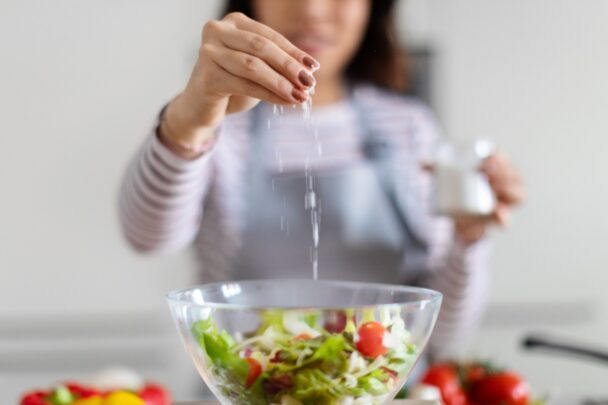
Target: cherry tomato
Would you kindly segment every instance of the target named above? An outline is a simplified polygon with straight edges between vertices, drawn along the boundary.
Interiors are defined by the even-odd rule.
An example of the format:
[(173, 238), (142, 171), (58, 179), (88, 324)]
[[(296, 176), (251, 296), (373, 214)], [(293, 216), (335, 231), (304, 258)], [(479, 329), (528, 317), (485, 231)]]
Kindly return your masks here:
[(380, 323), (372, 321), (362, 324), (358, 331), (358, 335), (359, 339), (356, 344), (357, 350), (366, 357), (375, 358), (386, 353), (387, 349), (383, 344), (383, 338), (386, 330)]
[(45, 405), (50, 404), (45, 399), (49, 394), (48, 392), (40, 391), (34, 391), (36, 392), (31, 392), (24, 395), (20, 401), (20, 405)]
[(246, 388), (250, 388), (262, 372), (262, 368), (260, 363), (256, 360), (250, 357), (245, 359), (249, 364), (249, 371), (246, 380)]
[(467, 398), (460, 384), (457, 372), (453, 366), (448, 364), (438, 364), (430, 368), (422, 380), (422, 383), (434, 386), (438, 388), (441, 394), (443, 402), (447, 405), (467, 405)]
[(145, 401), (146, 405), (171, 405), (171, 397), (168, 391), (159, 385), (153, 384), (147, 384), (139, 393), (139, 397)]
[(477, 365), (471, 365), (466, 371), (466, 383), (467, 385), (471, 385), (484, 378), (487, 374), (486, 369), (481, 366)]
[(468, 399), (466, 393), (461, 389), (459, 389), (459, 390), (452, 394), (452, 395), (449, 400), (449, 401), (444, 402), (448, 405), (471, 405), (468, 401)]
[(506, 372), (489, 375), (473, 384), (470, 389), (469, 394), (471, 401), (481, 405), (527, 405), (530, 398), (530, 387), (523, 379), (514, 373)]

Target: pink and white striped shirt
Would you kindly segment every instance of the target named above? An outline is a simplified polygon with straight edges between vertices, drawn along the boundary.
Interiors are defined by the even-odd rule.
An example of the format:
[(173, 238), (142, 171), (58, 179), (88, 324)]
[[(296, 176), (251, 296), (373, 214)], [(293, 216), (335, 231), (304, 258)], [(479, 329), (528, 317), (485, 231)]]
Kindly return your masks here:
[[(161, 252), (177, 250), (194, 244), (199, 255), (202, 282), (217, 281), (239, 276), (235, 271), (235, 263), (249, 242), (244, 236), (243, 211), (247, 205), (245, 190), (250, 161), (257, 158), (252, 151), (252, 129), (253, 111), (227, 117), (222, 125), (219, 141), (212, 152), (193, 160), (184, 160), (166, 148), (154, 134), (148, 137), (127, 171), (120, 194), (120, 216), (126, 238), (136, 250), (146, 252)], [(428, 159), (440, 132), (432, 114), (420, 101), (386, 92), (372, 86), (358, 86), (352, 94), (364, 107), (369, 124), (388, 137), (388, 142), (397, 162), (394, 175), (397, 183), (405, 186), (397, 188), (399, 203), (407, 214), (408, 224), (428, 245), (427, 256), (422, 258), (426, 269), (424, 285), (444, 293), (444, 302), (430, 348), (438, 356), (453, 353), (476, 326), (485, 304), (487, 291), (487, 241), (482, 241), (468, 247), (454, 239), (452, 220), (434, 215), (431, 202), (432, 176), (421, 168), (421, 163)], [(346, 168), (366, 159), (362, 146), (357, 113), (346, 103), (314, 110), (313, 119), (320, 122), (318, 138), (322, 140), (323, 152), (312, 168), (320, 172), (329, 168)], [(269, 127), (277, 126), (281, 135), (273, 137), (273, 145), (281, 157), (269, 163), (276, 172), (302, 171), (310, 162), (303, 150), (310, 150), (314, 141), (300, 119), (294, 119), (292, 113), (284, 116), (285, 122), (268, 122)], [(403, 269), (414, 265), (405, 245)], [(270, 254), (268, 266), (273, 266)], [(326, 240), (334, 235), (325, 235)]]

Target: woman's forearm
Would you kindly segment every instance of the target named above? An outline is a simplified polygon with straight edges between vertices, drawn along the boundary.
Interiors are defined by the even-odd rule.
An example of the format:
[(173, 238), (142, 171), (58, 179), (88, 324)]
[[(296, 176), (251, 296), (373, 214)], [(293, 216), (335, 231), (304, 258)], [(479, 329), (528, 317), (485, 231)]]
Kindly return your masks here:
[(148, 139), (132, 162), (124, 178), (120, 192), (120, 204), (119, 209), (122, 228), (127, 239), (134, 248), (139, 251), (149, 252), (177, 250), (189, 244), (197, 235), (202, 215), (203, 202), (210, 181), (211, 169), (208, 155), (201, 156), (193, 160), (187, 160), (175, 154), (162, 143), (156, 133)]
[(176, 97), (173, 101), (166, 106), (161, 113), (157, 133), (159, 140), (169, 149), (178, 156), (186, 160), (194, 160), (210, 151), (213, 147), (217, 139), (218, 128), (224, 115), (215, 110), (213, 105), (203, 109), (204, 115), (198, 110), (193, 111), (191, 104), (185, 92)]

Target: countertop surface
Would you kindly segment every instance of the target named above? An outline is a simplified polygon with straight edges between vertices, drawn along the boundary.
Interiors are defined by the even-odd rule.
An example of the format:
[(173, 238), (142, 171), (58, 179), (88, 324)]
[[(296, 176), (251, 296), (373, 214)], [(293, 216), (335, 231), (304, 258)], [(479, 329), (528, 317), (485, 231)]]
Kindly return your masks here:
[[(390, 403), (396, 405), (440, 405), (440, 403), (436, 401), (431, 401), (409, 400), (398, 400)], [(211, 401), (203, 401), (201, 402), (182, 402), (176, 403), (173, 405), (219, 405), (219, 402)]]

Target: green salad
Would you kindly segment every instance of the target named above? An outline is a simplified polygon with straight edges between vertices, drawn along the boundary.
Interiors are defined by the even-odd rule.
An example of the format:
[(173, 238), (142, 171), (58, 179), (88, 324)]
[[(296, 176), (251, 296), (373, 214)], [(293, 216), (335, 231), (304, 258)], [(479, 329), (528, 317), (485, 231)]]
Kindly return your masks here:
[(356, 324), (353, 314), (348, 311), (325, 312), (268, 310), (261, 313), (262, 323), (258, 330), (237, 339), (218, 327), (210, 317), (192, 324), (192, 333), (207, 358), (207, 365), (216, 388), (220, 390), (220, 394), (235, 404), (261, 405), (270, 404), (293, 405), (363, 405), (382, 404), (398, 389), (397, 385), (412, 367), (417, 357), (418, 348), (411, 342), (411, 335), (406, 329), (398, 308), (385, 308), (378, 320), (374, 319), (374, 310), (364, 311), (363, 319)]

